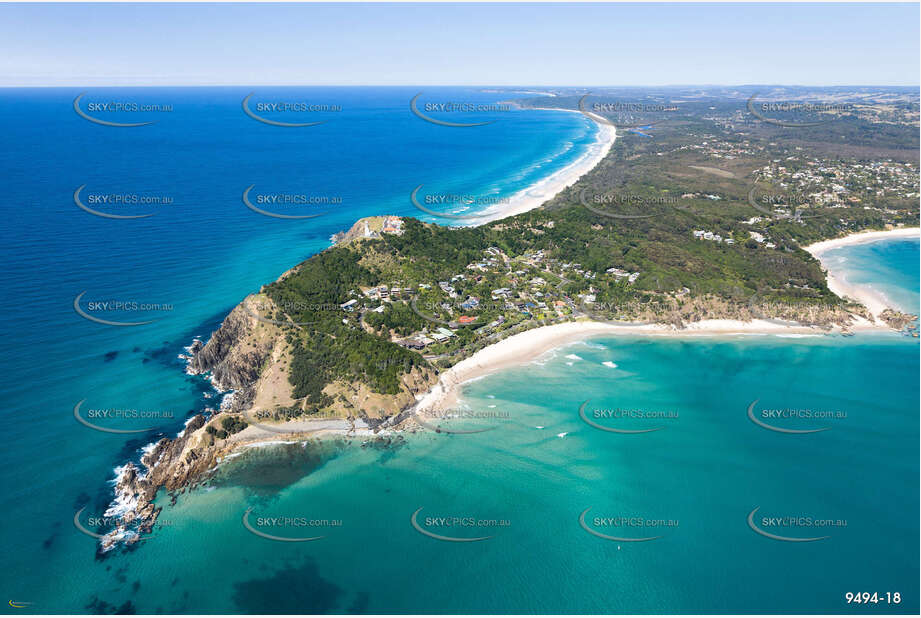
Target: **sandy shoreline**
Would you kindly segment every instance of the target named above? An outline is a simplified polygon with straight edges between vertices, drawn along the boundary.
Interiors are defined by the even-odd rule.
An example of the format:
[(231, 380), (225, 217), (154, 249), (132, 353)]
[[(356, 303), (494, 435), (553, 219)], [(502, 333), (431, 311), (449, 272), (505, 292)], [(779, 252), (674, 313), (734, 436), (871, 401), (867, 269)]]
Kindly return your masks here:
[[(497, 220), (523, 213), (537, 208), (574, 183), (585, 174), (592, 170), (609, 152), (617, 137), (615, 127), (592, 118), (599, 129), (595, 142), (589, 146), (585, 154), (572, 163), (511, 196), (507, 203), (485, 209), (473, 221), (470, 226), (478, 226)], [(534, 108), (544, 111), (558, 111), (583, 115), (577, 110), (571, 110), (551, 108)]]
[(866, 306), (875, 318), (887, 308), (898, 309), (891, 306), (889, 300), (879, 292), (871, 288), (850, 283), (843, 272), (834, 263), (822, 257), (829, 251), (837, 248), (900, 238), (921, 238), (921, 228), (896, 228), (891, 230), (863, 232), (835, 239), (818, 242), (802, 248), (818, 259), (827, 273), (827, 283), (830, 290), (840, 297), (853, 299)]
[[(413, 410), (420, 419), (455, 408), (463, 384), (502, 370), (529, 362), (554, 349), (598, 336), (654, 336), (688, 338), (741, 335), (784, 336), (788, 337), (821, 336), (830, 332), (819, 328), (757, 319), (747, 322), (725, 319), (712, 319), (691, 323), (682, 329), (660, 324), (630, 325), (581, 320), (532, 329), (490, 345), (442, 373), (437, 384), (416, 402)], [(882, 232), (865, 232), (813, 244), (803, 248), (820, 260), (824, 252), (840, 247), (896, 238), (919, 237), (920, 228), (901, 228)], [(375, 435), (366, 427), (331, 426), (315, 421), (296, 421), (272, 427), (298, 433), (303, 430), (313, 436), (350, 434), (357, 437)], [(862, 302), (876, 315), (887, 306), (872, 291), (860, 286), (849, 285), (828, 272), (829, 289), (840, 296), (848, 296)], [(881, 321), (871, 322), (859, 317), (850, 327), (851, 331), (887, 331), (891, 329)], [(279, 433), (250, 428), (250, 434), (241, 437), (246, 441), (261, 438), (267, 441), (256, 444), (261, 445), (281, 439)]]
[[(689, 324), (681, 330), (665, 325), (649, 325), (635, 326), (586, 321), (573, 322), (533, 329), (513, 336), (482, 349), (442, 374), (438, 384), (417, 402), (416, 411), (424, 416), (427, 411), (443, 411), (456, 405), (459, 387), (464, 383), (512, 366), (523, 364), (555, 348), (594, 336), (605, 335), (633, 335), (678, 337), (723, 336), (735, 334), (797, 336), (823, 334), (827, 332), (814, 327), (781, 324), (765, 320), (746, 322), (734, 320), (704, 320)], [(834, 248), (897, 238), (913, 238), (921, 236), (921, 228), (899, 228), (887, 231), (864, 232), (813, 244), (803, 248), (821, 261), (822, 254)], [(837, 295), (850, 297), (863, 303), (876, 316), (887, 307), (885, 300), (866, 287), (850, 285), (828, 271), (828, 287)], [(850, 330), (890, 330), (888, 326), (878, 320), (874, 323), (858, 318)], [(828, 269), (828, 264), (822, 262), (824, 268)]]
[(816, 257), (820, 254), (832, 249), (846, 246), (862, 244), (884, 240), (891, 240), (897, 238), (916, 238), (921, 237), (921, 228), (916, 227), (912, 228), (896, 228), (889, 230), (860, 232), (843, 237), (819, 242), (803, 247), (808, 252), (812, 254)]
[[(765, 320), (753, 320), (749, 322), (724, 319), (714, 319), (692, 323), (681, 329), (659, 324), (636, 326), (587, 321), (579, 321), (537, 328), (515, 335), (482, 349), (443, 373), (437, 385), (416, 403), (416, 412), (424, 417), (429, 412), (440, 412), (451, 408), (457, 404), (458, 390), (463, 384), (501, 370), (528, 362), (556, 348), (593, 337), (608, 335), (654, 336), (687, 338), (740, 335), (819, 336), (829, 333), (816, 327), (780, 324)], [(871, 324), (865, 320), (854, 325), (851, 330), (888, 330), (888, 327)]]

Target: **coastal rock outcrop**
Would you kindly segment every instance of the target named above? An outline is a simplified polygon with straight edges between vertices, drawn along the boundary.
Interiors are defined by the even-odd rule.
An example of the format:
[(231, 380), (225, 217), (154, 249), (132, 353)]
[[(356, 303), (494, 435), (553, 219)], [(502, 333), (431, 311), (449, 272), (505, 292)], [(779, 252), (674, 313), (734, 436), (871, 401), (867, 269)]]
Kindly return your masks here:
[[(271, 354), (274, 341), (276, 327), (269, 322), (261, 321), (255, 312), (244, 307), (249, 298), (232, 310), (208, 341), (191, 359), (188, 372), (194, 374), (203, 374), (210, 373), (213, 386), (220, 391), (234, 391), (233, 409), (240, 410), (253, 400), (253, 386), (259, 377), (262, 366)], [(262, 333), (256, 332), (261, 329)]]

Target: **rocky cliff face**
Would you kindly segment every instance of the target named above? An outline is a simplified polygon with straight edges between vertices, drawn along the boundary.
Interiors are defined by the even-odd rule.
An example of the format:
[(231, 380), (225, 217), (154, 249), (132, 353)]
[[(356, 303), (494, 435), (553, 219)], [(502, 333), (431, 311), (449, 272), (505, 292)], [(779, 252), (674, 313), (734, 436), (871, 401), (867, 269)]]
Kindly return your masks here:
[(228, 315), (218, 330), (214, 332), (209, 340), (193, 357), (189, 364), (189, 373), (198, 374), (211, 373), (212, 383), (217, 390), (223, 391), (234, 390), (232, 409), (237, 411), (245, 408), (254, 398), (254, 388), (264, 364), (271, 354), (280, 330), (268, 320), (252, 309), (249, 296)]
[(130, 544), (140, 539), (152, 529), (161, 510), (153, 505), (153, 501), (159, 489), (165, 487), (171, 491), (180, 490), (204, 475), (216, 462), (217, 451), (211, 447), (213, 443), (209, 434), (199, 431), (206, 423), (205, 415), (197, 415), (188, 422), (184, 431), (174, 439), (162, 438), (141, 459), (143, 472), (133, 463), (128, 463), (120, 469), (115, 486), (115, 500), (105, 516), (118, 516), (120, 521), (114, 530), (103, 536), (100, 542), (100, 551), (106, 552), (122, 540)]
[[(152, 529), (160, 512), (152, 503), (161, 487), (171, 491), (180, 491), (206, 478), (224, 456), (244, 442), (245, 431), (236, 435), (220, 435), (220, 421), (227, 418), (258, 417), (258, 409), (269, 410), (276, 406), (290, 407), (298, 404), (291, 396), (291, 387), (288, 379), (287, 343), (283, 329), (275, 321), (287, 319), (266, 295), (256, 294), (249, 297), (231, 311), (205, 345), (198, 341), (188, 348), (191, 357), (186, 371), (191, 374), (210, 374), (213, 385), (220, 391), (235, 391), (210, 417), (200, 414), (189, 420), (184, 431), (172, 439), (164, 438), (149, 446), (138, 465), (129, 463), (120, 468), (116, 480), (115, 499), (106, 515), (119, 518), (119, 526), (102, 538), (100, 548), (103, 553), (121, 542), (134, 543)], [(429, 368), (416, 368), (401, 378), (401, 390), (396, 396), (375, 393), (362, 383), (331, 383), (328, 387), (330, 395), (337, 395), (336, 402), (330, 411), (344, 418), (362, 419), (376, 432), (396, 426), (395, 420), (437, 381), (437, 372)]]

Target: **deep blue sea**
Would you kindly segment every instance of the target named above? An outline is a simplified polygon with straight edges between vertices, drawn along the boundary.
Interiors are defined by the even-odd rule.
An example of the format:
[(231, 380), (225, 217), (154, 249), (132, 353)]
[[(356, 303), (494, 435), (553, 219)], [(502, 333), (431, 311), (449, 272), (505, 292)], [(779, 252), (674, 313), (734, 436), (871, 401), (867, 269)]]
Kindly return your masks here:
[[(398, 448), (362, 448), (358, 441), (329, 441), (320, 447), (293, 444), (250, 450), (223, 466), (214, 485), (160, 501), (165, 506), (152, 539), (96, 557), (96, 541), (74, 528), (75, 512), (90, 530), (111, 501), (113, 471), (161, 435), (174, 435), (191, 413), (214, 403), (207, 382), (185, 375), (179, 355), (194, 336), (207, 337), (239, 300), (330, 243), (328, 237), (364, 215), (423, 216), (408, 199), (419, 184), (432, 193), (508, 197), (576, 161), (594, 141), (596, 128), (580, 115), (546, 111), (426, 111), (438, 120), (489, 125), (450, 128), (427, 122), (409, 112), (414, 88), (259, 89), (250, 103), (323, 104), (325, 111), (261, 111), (267, 120), (324, 124), (288, 128), (259, 122), (241, 111), (246, 88), (88, 90), (79, 109), (109, 122), (157, 122), (141, 127), (106, 127), (81, 118), (72, 108), (80, 89), (0, 89), (0, 173), (6, 191), (0, 241), (4, 298), (0, 483), (7, 501), (0, 565), (7, 596), (39, 613), (135, 612), (139, 613), (620, 612), (918, 612), (918, 342), (898, 335), (862, 335), (850, 338), (595, 339), (559, 349), (538, 361), (473, 382), (463, 392), (465, 406), (497, 414), (494, 430), (471, 435), (415, 434)], [(876, 254), (869, 282), (918, 306), (918, 243)], [(341, 521), (308, 543), (279, 543), (248, 533), (240, 517), (249, 508), (266, 517), (303, 517)], [(150, 412), (148, 418), (118, 421), (117, 426), (155, 429), (127, 436), (93, 431), (74, 420), (74, 406), (83, 401), (82, 411), (114, 408)], [(846, 413), (824, 420), (772, 419), (780, 428), (826, 428), (815, 434), (784, 434), (755, 425), (746, 414), (755, 399), (758, 410), (806, 409)], [(606, 418), (613, 428), (663, 428), (639, 435), (600, 431), (579, 418), (579, 407), (587, 409), (669, 412), (663, 419)], [(460, 101), (494, 105), (503, 95), (466, 89), (426, 89), (418, 104)], [(303, 196), (323, 203), (257, 203), (275, 214), (323, 216), (296, 220), (264, 216), (245, 207), (241, 195), (251, 185), (253, 196)], [(847, 605), (846, 592), (900, 593), (900, 605)], [(746, 518), (757, 507), (756, 526), (781, 537), (829, 537), (812, 543), (780, 541), (753, 532)], [(74, 300), (85, 292), (76, 306), (102, 320), (155, 322), (130, 328), (95, 323), (76, 314)], [(171, 111), (107, 111), (102, 103), (171, 106)], [(158, 305), (150, 311), (99, 311), (100, 302)], [(419, 508), (417, 522), (427, 532), (482, 541), (452, 543), (424, 535), (410, 523)], [(105, 214), (154, 216), (121, 220), (95, 216), (76, 206), (74, 192), (83, 204)], [(657, 538), (641, 542), (601, 539), (579, 524), (586, 508), (585, 527), (616, 538)]]

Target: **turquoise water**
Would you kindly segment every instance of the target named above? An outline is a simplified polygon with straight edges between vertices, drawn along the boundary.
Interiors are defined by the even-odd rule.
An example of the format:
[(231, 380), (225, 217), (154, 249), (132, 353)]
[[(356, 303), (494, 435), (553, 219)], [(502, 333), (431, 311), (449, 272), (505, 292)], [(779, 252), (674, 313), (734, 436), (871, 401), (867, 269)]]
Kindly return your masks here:
[(920, 314), (918, 301), (919, 287), (919, 262), (913, 258), (919, 254), (919, 239), (887, 240), (839, 248), (825, 253), (823, 258), (835, 272), (841, 272), (841, 276), (850, 283), (869, 286), (882, 295), (893, 306), (905, 312), (915, 315)]
[[(210, 486), (158, 501), (165, 507), (151, 540), (97, 558), (95, 541), (74, 529), (73, 515), (84, 506), (83, 524), (100, 515), (112, 498), (112, 472), (159, 435), (174, 435), (190, 412), (214, 403), (202, 381), (184, 375), (178, 355), (194, 335), (207, 336), (240, 298), (326, 245), (328, 236), (364, 214), (413, 214), (407, 196), (422, 171), (451, 190), (513, 192), (574, 160), (593, 138), (593, 128), (576, 115), (517, 111), (479, 135), (430, 125), (408, 115), (408, 89), (331, 89), (321, 96), (347, 102), (351, 121), (308, 136), (240, 120), (240, 92), (230, 89), (149, 90), (144, 96), (177, 101), (176, 115), (157, 124), (157, 134), (127, 134), (85, 124), (69, 108), (76, 91), (0, 91), (3, 127), (16, 149), (0, 149), (0, 169), (9, 181), (2, 238), (7, 314), (3, 323), (3, 438), (0, 481), (7, 497), (1, 566), (8, 595), (41, 613), (128, 611), (205, 613), (542, 612), (918, 612), (918, 342), (897, 335), (813, 338), (747, 337), (702, 340), (596, 339), (560, 349), (537, 362), (484, 378), (464, 389), (465, 405), (491, 418), (461, 422), (491, 430), (467, 435), (412, 433), (390, 447), (341, 441), (251, 449), (224, 465)], [(252, 181), (282, 188), (293, 177), (326, 193), (353, 191), (343, 211), (298, 224), (262, 217), (241, 206), (240, 189)], [(83, 213), (72, 204), (73, 188), (91, 180), (101, 186), (144, 187), (177, 195), (174, 208), (144, 221), (109, 221)], [(96, 295), (172, 304), (153, 325), (110, 329), (79, 318), (70, 305), (84, 288)], [(85, 398), (87, 407), (122, 406), (173, 413), (153, 431), (128, 437), (91, 431), (73, 420), (73, 404)], [(847, 416), (820, 422), (778, 419), (781, 428), (831, 427), (822, 433), (791, 435), (766, 430), (749, 421), (746, 409), (758, 398), (758, 408), (834, 410)], [(776, 541), (752, 532), (745, 519), (756, 506), (765, 516), (811, 516), (846, 520), (846, 527), (765, 528), (776, 535), (831, 537), (807, 544)], [(879, 282), (917, 304), (917, 242), (912, 251), (880, 252)], [(616, 434), (591, 427), (578, 416), (584, 400), (587, 408), (674, 412), (669, 418), (598, 420), (617, 429), (664, 427), (648, 434)], [(900, 592), (901, 605), (847, 606), (847, 592)], [(595, 516), (672, 520), (677, 526), (604, 527)], [(324, 538), (294, 544), (269, 540), (248, 532), (241, 519), (249, 507), (255, 529), (279, 536)], [(594, 536), (579, 525), (579, 514), (589, 507), (588, 527), (616, 537), (662, 537), (648, 542), (614, 542)], [(258, 517), (319, 519), (342, 525), (262, 524)], [(416, 531), (409, 518), (421, 508), (417, 521), (423, 532), (485, 541), (448, 543)], [(475, 518), (474, 525), (439, 526), (431, 517)], [(443, 97), (486, 97), (481, 93), (448, 90)], [(152, 423), (138, 420), (112, 426), (141, 428)]]
[[(120, 595), (121, 579), (142, 571), (150, 553), (135, 550), (136, 562), (120, 574), (114, 559), (94, 563), (95, 541), (73, 529), (73, 513), (86, 506), (83, 523), (102, 514), (112, 497), (113, 468), (136, 458), (144, 444), (179, 431), (188, 415), (214, 403), (207, 385), (183, 374), (179, 355), (194, 336), (207, 337), (240, 299), (329, 244), (329, 235), (348, 228), (359, 217), (378, 214), (428, 217), (412, 206), (408, 195), (420, 183), (433, 192), (508, 196), (575, 162), (595, 140), (596, 126), (580, 115), (542, 111), (514, 111), (470, 115), (491, 125), (455, 130), (425, 122), (409, 112), (415, 88), (261, 88), (253, 101), (308, 101), (340, 106), (343, 111), (319, 116), (327, 123), (301, 129), (273, 127), (248, 118), (240, 107), (249, 88), (89, 89), (81, 105), (107, 100), (172, 105), (171, 112), (98, 114), (111, 121), (157, 120), (156, 124), (132, 129), (101, 126), (78, 117), (72, 103), (82, 90), (64, 88), (0, 89), (0, 178), (4, 178), (3, 224), (0, 228), (0, 285), (4, 292), (4, 319), (0, 321), (3, 419), (0, 483), (8, 504), (8, 524), (0, 528), (4, 550), (0, 565), (11, 599), (32, 603), (35, 612), (79, 612), (106, 609), (92, 601)], [(311, 220), (282, 220), (257, 214), (243, 206), (242, 191), (253, 183), (257, 191), (342, 198)], [(162, 304), (159, 312), (119, 311), (103, 317), (116, 321), (157, 320), (142, 327), (112, 327), (81, 319), (72, 308), (75, 297), (85, 290), (84, 310), (90, 301), (114, 300)], [(168, 204), (95, 209), (112, 214), (155, 214), (145, 219), (115, 220), (94, 216), (78, 208), (72, 195), (84, 184), (83, 199), (110, 194), (171, 198)], [(93, 409), (134, 409), (157, 414), (156, 419), (99, 420), (107, 428), (154, 430), (125, 436), (93, 431), (75, 422), (72, 408), (84, 398), (83, 417)], [(421, 100), (493, 103), (501, 96), (470, 89), (431, 88)], [(137, 608), (152, 612), (162, 601), (146, 601)], [(316, 213), (317, 206), (280, 212)], [(295, 114), (278, 120), (307, 120)]]
[[(463, 394), (471, 409), (509, 412), (485, 423), (495, 430), (469, 435), (412, 434), (401, 447), (380, 450), (330, 441), (319, 450), (294, 444), (250, 451), (226, 466), (212, 488), (185, 495), (160, 515), (167, 523), (137, 550), (94, 563), (91, 540), (63, 530), (51, 556), (71, 548), (69, 563), (50, 559), (37, 595), (59, 609), (95, 593), (116, 606), (130, 599), (139, 611), (202, 612), (829, 612), (868, 611), (844, 604), (846, 591), (900, 591), (901, 606), (869, 607), (869, 612), (917, 612), (918, 345), (897, 336), (797, 339), (751, 337), (705, 340), (597, 339), (568, 346), (539, 361), (473, 382)], [(746, 524), (747, 513), (758, 506), (771, 515), (798, 515), (846, 520), (846, 527), (821, 530), (830, 539), (809, 544), (779, 542), (755, 534)], [(792, 436), (766, 431), (746, 418), (747, 406), (757, 398), (767, 406), (846, 411), (846, 418), (827, 421), (829, 432)], [(656, 422), (663, 430), (630, 436), (599, 431), (580, 420), (577, 409), (587, 396), (592, 407), (677, 411), (677, 417)], [(599, 516), (677, 520), (677, 527), (599, 531), (631, 537), (662, 535), (657, 541), (621, 544), (592, 536), (578, 525), (578, 515), (589, 506)], [(342, 520), (339, 527), (270, 529), (281, 536), (326, 536), (313, 542), (283, 543), (260, 538), (243, 529), (240, 517), (249, 506), (260, 516)], [(422, 506), (424, 515), (506, 520), (509, 525), (423, 529), (457, 537), (495, 535), (476, 543), (449, 543), (424, 536), (411, 527), (410, 515)], [(649, 421), (628, 420), (616, 427), (650, 427)], [(813, 536), (813, 530), (781, 531), (792, 536)]]

